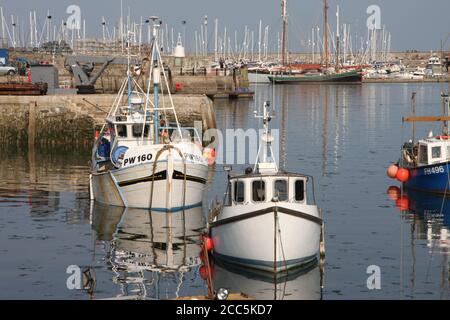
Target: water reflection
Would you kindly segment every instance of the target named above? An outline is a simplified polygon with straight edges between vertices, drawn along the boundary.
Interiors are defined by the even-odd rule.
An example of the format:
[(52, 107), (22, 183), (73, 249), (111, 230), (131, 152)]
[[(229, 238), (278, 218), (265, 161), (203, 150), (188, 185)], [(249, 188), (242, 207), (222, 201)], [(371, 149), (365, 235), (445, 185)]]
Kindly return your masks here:
[[(402, 272), (402, 281), (404, 275), (407, 279), (402, 287), (404, 296), (416, 297), (416, 291), (422, 289), (421, 285), (417, 280), (423, 275), (417, 271), (419, 265), (426, 264), (425, 283), (429, 282), (433, 276), (439, 279), (439, 289), (440, 299), (446, 299), (450, 298), (450, 267), (449, 263), (450, 259), (450, 205), (448, 198), (441, 196), (408, 189), (402, 191), (397, 187), (390, 187), (388, 190), (391, 199), (396, 199), (396, 208), (402, 212), (402, 220), (409, 225), (409, 230), (400, 230), (406, 234), (406, 240), (402, 247), (406, 248), (401, 253), (400, 259)], [(426, 255), (421, 257), (421, 242), (425, 241), (428, 251)]]
[(420, 239), (427, 240), (427, 246), (430, 248), (435, 248), (447, 256), (450, 248), (450, 204), (447, 198), (441, 196), (410, 190), (405, 190), (405, 195), (409, 201), (409, 211), (410, 215), (405, 215), (404, 218), (412, 223), (412, 236), (416, 236)]
[(120, 287), (118, 297), (132, 296), (145, 298), (166, 299), (177, 297), (185, 290), (190, 290), (193, 285), (200, 287), (202, 283), (196, 274), (201, 263), (199, 258), (200, 248), (200, 235), (205, 225), (201, 207), (182, 212), (172, 213), (159, 213), (146, 210), (110, 207), (92, 204), (92, 227), (96, 232), (98, 240), (103, 241), (105, 258), (113, 273), (112, 281)]
[(243, 292), (260, 300), (318, 300), (322, 299), (321, 282), (321, 276), (319, 267), (317, 263), (306, 269), (299, 270), (281, 278), (275, 278), (264, 272), (259, 273), (255, 271), (226, 263), (222, 261), (215, 260), (213, 276), (214, 288), (225, 288), (232, 292)]

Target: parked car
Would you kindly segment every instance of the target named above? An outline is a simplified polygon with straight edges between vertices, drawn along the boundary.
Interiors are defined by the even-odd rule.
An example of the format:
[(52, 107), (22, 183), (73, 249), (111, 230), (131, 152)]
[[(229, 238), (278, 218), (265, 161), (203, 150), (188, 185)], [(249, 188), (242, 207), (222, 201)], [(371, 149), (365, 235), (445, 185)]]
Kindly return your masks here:
[(17, 73), (17, 69), (16, 68), (11, 66), (1, 65), (0, 68), (0, 76), (9, 75), (15, 75)]

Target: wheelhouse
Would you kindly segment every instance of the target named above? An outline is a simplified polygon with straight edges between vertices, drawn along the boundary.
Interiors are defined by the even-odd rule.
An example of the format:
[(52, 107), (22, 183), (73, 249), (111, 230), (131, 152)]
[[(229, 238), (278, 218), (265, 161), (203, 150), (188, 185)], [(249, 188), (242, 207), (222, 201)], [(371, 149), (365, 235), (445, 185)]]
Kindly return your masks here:
[(445, 140), (437, 138), (422, 140), (418, 142), (418, 162), (419, 166), (424, 166), (442, 163), (450, 160), (450, 140), (445, 139)]
[(224, 206), (231, 206), (266, 203), (302, 203), (306, 205), (315, 205), (314, 186), (313, 177), (294, 174), (288, 174), (266, 175), (247, 175), (230, 177), (224, 201)]

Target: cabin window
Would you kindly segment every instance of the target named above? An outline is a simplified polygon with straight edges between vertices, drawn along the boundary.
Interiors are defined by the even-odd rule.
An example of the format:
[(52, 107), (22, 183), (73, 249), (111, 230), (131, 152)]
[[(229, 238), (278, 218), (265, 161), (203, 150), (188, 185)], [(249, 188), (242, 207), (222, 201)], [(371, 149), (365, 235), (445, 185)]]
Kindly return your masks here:
[[(141, 124), (134, 124), (132, 127), (132, 129), (133, 137), (137, 138), (142, 137), (142, 133), (143, 125)], [(144, 132), (144, 137), (148, 137), (149, 129), (149, 125), (145, 125)]]
[(419, 150), (419, 162), (424, 164), (428, 164), (428, 159), (427, 146), (423, 145), (420, 145)]
[(237, 203), (243, 203), (245, 200), (245, 183), (242, 181), (237, 181), (234, 185), (234, 201)]
[(252, 190), (252, 198), (254, 202), (261, 202), (265, 201), (266, 196), (265, 195), (265, 182), (260, 180), (256, 180), (258, 181), (253, 181)]
[(279, 201), (287, 201), (288, 199), (288, 192), (287, 181), (285, 180), (276, 180), (274, 184), (274, 197), (277, 196)]
[(125, 125), (117, 125), (117, 134), (119, 137), (126, 138), (127, 136), (127, 126)]
[(439, 146), (435, 147), (432, 147), (432, 158), (435, 159), (441, 158), (441, 147)]
[(296, 180), (295, 183), (295, 200), (298, 201), (304, 201), (305, 185), (304, 180)]

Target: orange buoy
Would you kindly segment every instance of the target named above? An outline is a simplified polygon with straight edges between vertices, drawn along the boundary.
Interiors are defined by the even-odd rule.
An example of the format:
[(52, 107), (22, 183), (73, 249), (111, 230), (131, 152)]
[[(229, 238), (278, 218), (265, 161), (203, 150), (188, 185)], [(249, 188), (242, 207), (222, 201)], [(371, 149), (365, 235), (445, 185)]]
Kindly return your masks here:
[(399, 187), (395, 186), (390, 186), (387, 191), (387, 193), (389, 197), (392, 201), (395, 201), (399, 199), (400, 193), (401, 191)]
[(98, 140), (100, 132), (97, 130), (95, 132), (95, 141)]
[(213, 240), (209, 237), (205, 236), (203, 239), (203, 244), (206, 248), (206, 249), (208, 252), (212, 250), (214, 247)]
[(405, 211), (409, 210), (409, 201), (408, 197), (404, 196), (396, 200), (396, 207), (401, 211)]
[(394, 164), (390, 166), (389, 167), (387, 171), (387, 176), (390, 178), (395, 179), (399, 168), (398, 167), (398, 166)]
[(396, 179), (401, 182), (405, 182), (408, 181), (409, 177), (409, 171), (407, 169), (403, 168), (399, 168), (396, 175)]

